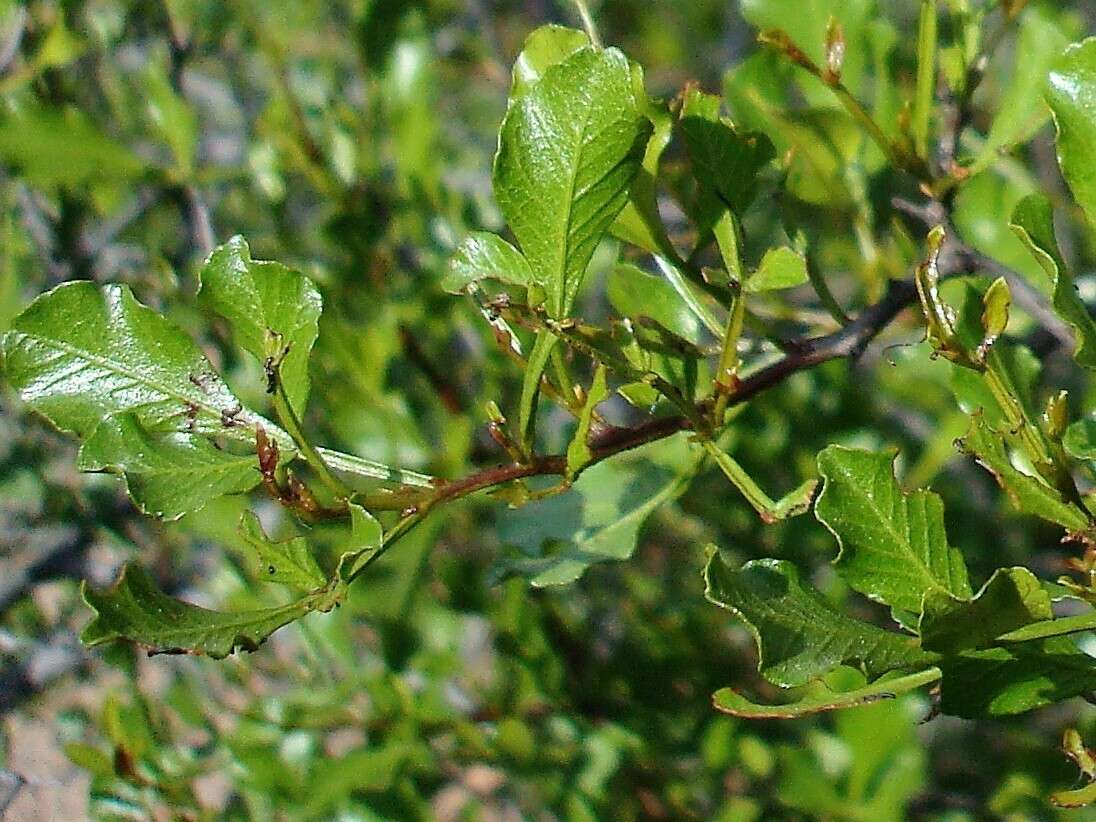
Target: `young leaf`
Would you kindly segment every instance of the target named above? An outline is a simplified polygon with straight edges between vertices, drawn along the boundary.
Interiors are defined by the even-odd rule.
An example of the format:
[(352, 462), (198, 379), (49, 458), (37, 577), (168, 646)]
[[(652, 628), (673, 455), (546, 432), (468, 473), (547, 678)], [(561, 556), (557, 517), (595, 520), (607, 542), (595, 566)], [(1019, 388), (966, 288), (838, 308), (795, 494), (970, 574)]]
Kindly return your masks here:
[(510, 94), (511, 99), (515, 99), (525, 94), (538, 83), (546, 70), (562, 62), (579, 49), (590, 45), (589, 37), (582, 31), (553, 24), (539, 27), (527, 36), (520, 53), (513, 66)]
[(1054, 806), (1069, 808), (1078, 808), (1096, 804), (1096, 751), (1086, 748), (1080, 735), (1075, 729), (1070, 728), (1065, 731), (1062, 746), (1065, 753), (1079, 768), (1083, 777), (1088, 780), (1088, 784), (1071, 790), (1057, 791), (1048, 798)]
[(215, 447), (208, 439), (183, 431), (154, 431), (145, 427), (133, 412), (122, 412), (105, 417), (81, 445), (78, 458), (78, 470), (91, 472), (106, 471), (124, 475), (128, 493), (140, 511), (148, 515), (171, 520), (201, 508), (212, 500), (226, 494), (243, 493), (256, 486), (260, 480), (256, 454), (236, 455)]
[(651, 445), (624, 456), (601, 462), (584, 471), (569, 492), (526, 504), (499, 521), (500, 539), (520, 549), (521, 555), (501, 561), (497, 568), (500, 577), (519, 575), (528, 577), (532, 585), (539, 587), (572, 583), (592, 564), (629, 558), (634, 552), (639, 531), (648, 516), (661, 506), (674, 500), (685, 491), (697, 471), (702, 453), (690, 447), (683, 436)]
[(573, 481), (592, 459), (592, 455), (588, 442), (594, 411), (597, 405), (607, 399), (610, 393), (606, 381), (606, 369), (604, 365), (598, 364), (591, 387), (587, 393), (586, 400), (581, 411), (575, 432), (567, 451), (567, 478)]
[(923, 649), (949, 654), (992, 646), (998, 636), (1034, 622), (1050, 619), (1053, 615), (1050, 596), (1036, 577), (1024, 567), (998, 569), (972, 600), (959, 600), (937, 589), (926, 593), (919, 625)]
[(307, 592), (325, 585), (326, 578), (317, 564), (305, 537), (296, 537), (280, 542), (274, 542), (266, 535), (258, 518), (252, 511), (245, 511), (241, 518), (239, 526), (240, 536), (255, 552), (259, 572), (258, 577), (267, 581), (281, 583)]
[(900, 675), (885, 675), (865, 686), (849, 691), (833, 692), (821, 685), (816, 692), (790, 703), (775, 705), (756, 704), (731, 688), (723, 688), (713, 693), (713, 704), (716, 710), (743, 718), (756, 719), (762, 718), (793, 719), (817, 713), (869, 705), (885, 699), (893, 699), (900, 694), (915, 690), (937, 681), (941, 675), (939, 668), (930, 667), (915, 673)]
[(446, 275), (441, 282), (442, 288), (451, 293), (462, 293), (469, 284), (486, 279), (493, 279), (508, 284), (528, 287), (533, 281), (532, 273), (527, 262), (520, 252), (497, 235), (487, 232), (475, 232), (464, 240), (450, 259)]
[(805, 258), (787, 246), (766, 250), (758, 269), (746, 280), (745, 289), (748, 293), (757, 293), (792, 288), (808, 282), (809, 278)]
[(965, 652), (944, 658), (939, 665), (943, 672), (941, 688), (941, 708), (944, 713), (967, 718), (1012, 715), (1055, 703), (1096, 690), (1096, 667), (1091, 656), (1082, 652), (1069, 637), (1056, 637), (1042, 641)]
[(818, 466), (825, 482), (815, 507), (816, 517), (836, 536), (840, 549), (834, 565), (848, 583), (858, 591), (897, 610), (919, 613), (925, 593), (935, 590), (966, 600), (972, 593), (961, 553), (947, 544), (941, 499), (925, 489), (904, 495), (894, 475), (893, 457), (831, 445), (818, 455)]
[(922, 667), (935, 664), (936, 656), (919, 649), (915, 640), (853, 619), (835, 610), (820, 593), (804, 585), (795, 566), (786, 561), (771, 559), (754, 560), (734, 571), (713, 551), (705, 567), (706, 597), (713, 603), (729, 610), (747, 623), (758, 645), (759, 671), (767, 680), (781, 687), (802, 686), (842, 664), (860, 664), (871, 678), (895, 669)]
[[(1076, 341), (1074, 356), (1078, 363), (1090, 369), (1096, 369), (1096, 323), (1080, 298), (1060, 252), (1055, 233), (1052, 207), (1044, 195), (1032, 194), (1020, 201), (1012, 214), (1010, 228), (1031, 252), (1047, 275), (1052, 286), (1052, 302), (1055, 309), (1073, 328)], [(1092, 92), (1096, 98), (1096, 89)]]
[(531, 268), (535, 282), (546, 290), (549, 314), (559, 319), (567, 314), (595, 248), (628, 199), (628, 187), (638, 169), (652, 125), (643, 116), (627, 59), (618, 50), (587, 46), (548, 69), (528, 92), (511, 100), (501, 129), (493, 176), (496, 199)]
[(108, 414), (131, 411), (145, 428), (156, 431), (177, 430), (198, 434), (213, 434), (253, 445), (256, 424), (262, 424), (284, 452), (293, 452), (293, 441), (276, 426), (242, 406), (191, 339), (169, 321), (137, 301), (126, 286), (111, 285), (100, 288), (87, 281), (65, 283), (36, 299), (14, 322), (2, 341), (8, 379), (24, 401), (62, 430), (85, 436)]
[(1089, 38), (1067, 48), (1055, 65), (1048, 78), (1047, 97), (1057, 128), (1057, 143), (1059, 164), (1077, 202), (1087, 214), (1090, 224), (1096, 227), (1096, 38)]
[(330, 592), (319, 592), (283, 606), (230, 613), (209, 610), (172, 598), (159, 591), (146, 571), (140, 565), (128, 564), (115, 584), (105, 591), (96, 591), (84, 583), (82, 593), (85, 602), (95, 613), (95, 618), (82, 630), (81, 641), (88, 647), (125, 639), (147, 648), (149, 653), (187, 653), (221, 659), (238, 650), (254, 651), (277, 629), (313, 611), (329, 611), (337, 602)]
[(1078, 506), (1066, 501), (1058, 490), (1052, 487), (1040, 478), (1023, 473), (1014, 466), (1009, 456), (1005, 439), (988, 422), (985, 414), (980, 411), (972, 415), (970, 429), (960, 442), (963, 449), (974, 455), (978, 462), (991, 472), (1019, 510), (1058, 524), (1073, 532), (1082, 531), (1089, 527), (1088, 517)]
[(229, 321), (235, 341), (269, 368), (275, 364), (291, 408), (300, 416), (306, 404), (309, 391), (308, 362), (311, 350), (318, 334), (318, 322), (322, 309), (322, 299), (315, 285), (309, 278), (276, 262), (251, 260), (248, 243), (238, 235), (212, 252), (200, 272), (199, 300)]

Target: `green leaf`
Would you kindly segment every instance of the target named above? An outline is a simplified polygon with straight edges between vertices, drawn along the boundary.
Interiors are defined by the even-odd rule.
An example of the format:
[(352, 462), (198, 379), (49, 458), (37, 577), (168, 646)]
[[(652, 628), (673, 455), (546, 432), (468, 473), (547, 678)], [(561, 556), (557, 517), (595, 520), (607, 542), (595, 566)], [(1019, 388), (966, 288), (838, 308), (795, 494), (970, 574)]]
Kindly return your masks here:
[(597, 405), (607, 399), (610, 394), (606, 379), (606, 367), (602, 364), (598, 364), (591, 386), (580, 414), (575, 432), (567, 450), (566, 461), (567, 479), (573, 481), (578, 475), (591, 461), (593, 457), (588, 441), (594, 411)]
[(337, 601), (330, 592), (319, 592), (283, 606), (230, 613), (209, 610), (170, 597), (158, 590), (148, 573), (139, 565), (127, 564), (115, 585), (104, 591), (96, 591), (85, 583), (82, 587), (83, 600), (95, 613), (95, 618), (82, 630), (81, 641), (88, 647), (121, 640), (131, 641), (148, 649), (148, 653), (187, 653), (221, 659), (238, 650), (254, 651), (277, 629), (315, 610), (329, 611)]
[(999, 277), (990, 284), (983, 296), (983, 303), (984, 309), (981, 317), (982, 337), (976, 349), (976, 357), (983, 362), (990, 349), (1007, 328), (1011, 303), (1011, 293), (1007, 283), (1003, 277)]
[(500, 577), (525, 576), (537, 587), (570, 583), (579, 578), (591, 564), (628, 559), (633, 554), (640, 529), (651, 513), (680, 496), (687, 488), (699, 467), (701, 452), (690, 447), (685, 437), (678, 436), (596, 464), (584, 471), (568, 492), (529, 503), (503, 517), (497, 525), (501, 541), (516, 547), (521, 553), (500, 562), (497, 568)]
[[(987, 360), (1000, 378), (1011, 396), (1016, 398), (1028, 419), (1038, 419), (1040, 411), (1034, 403), (1035, 391), (1040, 375), (1041, 365), (1030, 349), (1006, 339), (998, 339), (988, 354)], [(968, 414), (982, 412), (988, 425), (995, 430), (1002, 431), (1010, 426), (997, 399), (991, 391), (983, 374), (966, 367), (956, 366), (952, 369), (951, 388), (961, 409)]]
[(680, 126), (693, 166), (693, 173), (702, 187), (715, 192), (723, 205), (740, 214), (750, 203), (756, 193), (756, 174), (776, 156), (772, 144), (766, 136), (756, 132), (740, 133), (730, 120), (719, 116), (720, 98), (691, 87), (686, 91), (681, 110)]
[[(785, 31), (796, 45), (820, 65), (825, 65), (825, 42), (830, 19), (835, 19), (843, 29), (847, 46), (841, 74), (847, 86), (855, 90), (862, 75), (869, 50), (864, 38), (864, 30), (867, 24), (879, 15), (874, 0), (742, 0), (741, 12), (746, 21), (761, 30), (778, 29)], [(809, 79), (808, 91), (821, 84)]]
[(1078, 363), (1090, 369), (1096, 369), (1096, 323), (1080, 298), (1060, 252), (1053, 223), (1053, 209), (1048, 199), (1042, 195), (1029, 195), (1019, 202), (1012, 215), (1010, 228), (1031, 252), (1047, 275), (1052, 287), (1052, 303), (1055, 309), (1073, 328), (1076, 341), (1074, 356)]
[(532, 273), (527, 262), (520, 252), (497, 235), (487, 232), (475, 232), (464, 240), (450, 259), (446, 275), (441, 282), (442, 288), (451, 293), (462, 293), (468, 285), (486, 279), (493, 279), (508, 284), (527, 287), (533, 282)]
[(280, 542), (274, 542), (266, 535), (257, 516), (252, 511), (244, 511), (239, 524), (239, 532), (242, 539), (255, 553), (259, 573), (258, 578), (287, 585), (305, 592), (311, 591), (324, 585), (327, 580), (312, 554), (307, 541), (304, 537), (296, 537)]
[(525, 94), (535, 86), (548, 69), (562, 62), (574, 53), (582, 48), (590, 45), (589, 37), (582, 31), (553, 24), (549, 24), (539, 27), (527, 36), (521, 51), (513, 66), (510, 94), (511, 99), (515, 99)]
[(758, 293), (796, 287), (809, 281), (806, 261), (802, 255), (787, 247), (778, 247), (766, 251), (758, 269), (746, 280), (745, 287), (746, 293)]
[(521, 442), (527, 453), (531, 454), (534, 443), (536, 414), (540, 393), (542, 378), (553, 350), (560, 339), (547, 331), (541, 330), (537, 335), (523, 375), (522, 390), (519, 402), (519, 419), (518, 428)]
[[(629, 200), (610, 229), (613, 235), (648, 252), (674, 256), (676, 252), (666, 233), (658, 208), (657, 195), (657, 181), (661, 156), (672, 139), (674, 119), (665, 104), (660, 101), (648, 100), (645, 113), (653, 126), (653, 132), (647, 144), (641, 166), (631, 185)], [(638, 70), (633, 63), (633, 72)]]
[(143, 89), (147, 97), (147, 107), (149, 118), (155, 129), (171, 148), (180, 175), (186, 180), (193, 172), (194, 159), (199, 140), (199, 126), (197, 116), (186, 101), (172, 86), (165, 67), (151, 63), (143, 75)]
[(861, 622), (838, 612), (819, 592), (804, 585), (795, 566), (787, 561), (771, 559), (754, 560), (734, 571), (716, 553), (712, 553), (705, 568), (706, 596), (713, 603), (729, 610), (745, 622), (753, 634), (758, 646), (760, 673), (772, 683), (782, 687), (797, 687), (821, 676), (841, 664), (855, 664), (863, 667), (870, 678), (889, 671), (935, 664), (936, 656), (919, 650), (914, 639)]
[(100, 288), (89, 281), (65, 283), (38, 298), (14, 320), (3, 340), (6, 376), (25, 402), (64, 431), (86, 437), (105, 415), (131, 411), (145, 428), (155, 431), (173, 430), (224, 437), (253, 446), (256, 424), (261, 424), (287, 454), (293, 450), (292, 440), (281, 429), (243, 407), (192, 340), (165, 318), (139, 303), (126, 286), (111, 285)]
[(567, 315), (595, 248), (628, 199), (628, 188), (639, 167), (652, 125), (643, 115), (627, 59), (618, 51), (587, 46), (546, 70), (541, 78), (526, 94), (511, 100), (501, 129), (493, 176), (496, 199), (531, 268), (535, 282), (546, 290), (549, 313), (558, 318)]
[(670, 331), (696, 345), (701, 342), (702, 336), (701, 326), (695, 313), (669, 282), (664, 278), (649, 274), (629, 263), (619, 263), (610, 271), (606, 287), (607, 296), (614, 309), (624, 318), (648, 317)]
[(383, 529), (379, 521), (359, 505), (350, 504), (351, 526), (349, 541), (350, 550), (344, 551), (339, 559), (337, 570), (337, 579), (347, 580), (354, 576), (366, 561), (383, 546)]
[(754, 719), (766, 718), (781, 719), (793, 719), (822, 712), (870, 705), (925, 686), (938, 680), (942, 674), (938, 668), (932, 667), (915, 673), (900, 675), (886, 675), (865, 686), (849, 691), (833, 692), (820, 684), (814, 692), (804, 698), (788, 703), (776, 705), (757, 704), (730, 688), (723, 688), (713, 693), (713, 704), (716, 710), (743, 718)]
[(1049, 74), (1047, 96), (1057, 128), (1057, 144), (1059, 164), (1077, 202), (1087, 214), (1090, 224), (1096, 228), (1096, 38), (1089, 38), (1067, 48)]
[(926, 592), (920, 623), (920, 632), (923, 649), (949, 654), (993, 646), (998, 636), (1034, 622), (1050, 619), (1053, 615), (1050, 596), (1036, 577), (1024, 567), (998, 569), (972, 600), (959, 600), (937, 589)]
[(105, 417), (81, 445), (78, 460), (78, 470), (92, 472), (105, 471), (124, 475), (128, 493), (142, 513), (170, 520), (199, 509), (212, 500), (226, 494), (243, 493), (255, 487), (261, 479), (256, 454), (236, 455), (216, 447), (206, 438), (183, 431), (154, 431), (145, 427), (133, 412), (121, 412)]
[(981, 411), (971, 417), (970, 429), (960, 442), (962, 448), (973, 455), (983, 467), (992, 473), (1018, 510), (1058, 524), (1074, 532), (1082, 531), (1089, 527), (1088, 517), (1079, 507), (1065, 500), (1059, 491), (1038, 477), (1024, 473), (1017, 469), (1010, 458), (1005, 440), (998, 431), (991, 426)]
[(146, 163), (128, 148), (102, 133), (86, 114), (75, 109), (58, 110), (30, 105), (0, 116), (0, 161), (15, 167), (31, 183), (43, 188), (80, 186), (103, 182), (108, 182), (118, 185), (137, 180), (146, 171)]
[(309, 278), (276, 262), (251, 260), (247, 242), (237, 235), (212, 252), (202, 268), (198, 296), (202, 303), (218, 313), (230, 323), (235, 341), (265, 365), (278, 365), (278, 373), (291, 407), (300, 417), (306, 404), (309, 391), (308, 363), (312, 347), (318, 335), (318, 322), (322, 309), (322, 299), (315, 285)]
[(1073, 616), (1035, 622), (1007, 632), (995, 638), (998, 643), (1026, 642), (1046, 638), (1096, 630), (1096, 610)]
[(836, 536), (840, 549), (834, 566), (854, 589), (897, 610), (919, 614), (925, 593), (936, 590), (964, 600), (972, 595), (962, 554), (948, 545), (943, 518), (943, 504), (937, 495), (923, 489), (904, 495), (894, 475), (893, 457), (831, 445), (818, 455), (818, 465), (825, 482), (815, 507), (816, 517)]
[(943, 672), (941, 688), (941, 708), (944, 713), (967, 718), (1012, 715), (1059, 702), (1096, 690), (1096, 666), (1092, 657), (1080, 651), (1072, 640), (1066, 637), (1056, 637), (1042, 641), (1018, 644), (1008, 648), (1000, 647), (965, 652), (946, 658), (938, 664)]
[(991, 164), (999, 151), (1030, 139), (1047, 120), (1049, 113), (1043, 101), (1043, 89), (1048, 73), (1068, 42), (1059, 22), (1061, 15), (1052, 16), (1049, 12), (1037, 6), (1032, 6), (1024, 14), (1020, 22), (1015, 52), (1015, 65), (1008, 82), (1004, 84), (1002, 94), (995, 107), (995, 115), (976, 165)]
[(1079, 460), (1096, 461), (1096, 414), (1077, 421), (1069, 426), (1063, 439), (1063, 446), (1069, 455)]

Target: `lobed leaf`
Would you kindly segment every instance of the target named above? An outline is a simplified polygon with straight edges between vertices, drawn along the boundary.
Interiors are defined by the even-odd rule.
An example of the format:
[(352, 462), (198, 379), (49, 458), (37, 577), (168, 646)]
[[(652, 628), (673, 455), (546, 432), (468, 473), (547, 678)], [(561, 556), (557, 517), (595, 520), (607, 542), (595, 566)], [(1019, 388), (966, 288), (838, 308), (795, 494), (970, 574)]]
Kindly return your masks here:
[(795, 566), (787, 561), (772, 559), (753, 560), (736, 570), (729, 567), (716, 553), (712, 553), (705, 568), (706, 596), (713, 603), (729, 610), (745, 622), (753, 634), (758, 646), (760, 672), (767, 680), (781, 687), (802, 686), (842, 664), (860, 665), (871, 678), (892, 670), (922, 667), (935, 664), (937, 657), (920, 649), (914, 639), (861, 622), (839, 612), (817, 591), (804, 585)]
[(1009, 455), (1005, 438), (990, 425), (984, 413), (980, 411), (972, 415), (969, 431), (960, 441), (961, 447), (973, 455), (983, 467), (992, 473), (1018, 510), (1058, 524), (1072, 532), (1082, 531), (1089, 527), (1089, 517), (1076, 505), (1065, 500), (1060, 491), (1046, 483), (1042, 478), (1024, 473), (1014, 466)]
[(756, 704), (731, 688), (723, 688), (713, 693), (713, 704), (716, 710), (743, 718), (756, 719), (760, 718), (793, 719), (818, 713), (875, 704), (881, 700), (894, 699), (900, 694), (915, 690), (937, 681), (941, 675), (939, 668), (931, 667), (914, 673), (898, 675), (884, 675), (870, 684), (848, 691), (830, 691), (820, 683), (814, 693), (793, 702), (775, 705)]
[(936, 589), (926, 593), (919, 626), (923, 649), (949, 654), (972, 649), (982, 649), (994, 645), (998, 636), (1032, 623), (1052, 618), (1051, 598), (1037, 578), (1024, 567), (999, 568), (972, 600), (957, 599)]
[(948, 545), (943, 516), (943, 504), (938, 496), (926, 490), (903, 494), (894, 475), (893, 457), (831, 445), (818, 455), (818, 465), (825, 484), (815, 506), (816, 517), (836, 536), (840, 549), (834, 565), (845, 580), (856, 590), (899, 611), (919, 613), (925, 594), (935, 590), (965, 600), (972, 595), (962, 554)]
[(318, 335), (318, 322), (322, 309), (322, 299), (315, 285), (309, 278), (276, 262), (251, 260), (249, 246), (242, 237), (236, 236), (212, 252), (200, 271), (199, 300), (228, 321), (235, 341), (269, 369), (271, 365), (277, 365), (277, 372), (291, 407), (299, 417), (303, 412), (309, 393), (308, 363), (312, 347)]
[(173, 430), (221, 437), (253, 445), (255, 426), (260, 423), (286, 453), (294, 451), (292, 440), (276, 426), (242, 406), (192, 340), (175, 325), (137, 301), (126, 286), (110, 285), (101, 288), (88, 281), (65, 283), (37, 298), (14, 322), (2, 341), (7, 377), (24, 401), (62, 430), (86, 437), (106, 415), (130, 411), (144, 428), (155, 431)]
[(151, 516), (172, 520), (199, 509), (220, 496), (247, 492), (260, 482), (259, 464), (255, 454), (237, 455), (216, 447), (206, 438), (184, 431), (156, 431), (146, 428), (134, 412), (120, 412), (105, 417), (93, 430), (80, 447), (78, 459), (78, 470), (90, 472), (104, 471), (123, 475), (128, 493), (140, 511)]
[(313, 611), (327, 611), (334, 607), (338, 598), (331, 592), (319, 592), (282, 606), (229, 613), (210, 610), (172, 598), (158, 590), (148, 573), (139, 565), (127, 564), (115, 584), (105, 591), (96, 591), (85, 583), (81, 588), (84, 601), (96, 615), (81, 633), (81, 641), (89, 647), (120, 640), (131, 641), (147, 648), (150, 655), (162, 653), (187, 653), (221, 659), (238, 650), (254, 651), (277, 629)]

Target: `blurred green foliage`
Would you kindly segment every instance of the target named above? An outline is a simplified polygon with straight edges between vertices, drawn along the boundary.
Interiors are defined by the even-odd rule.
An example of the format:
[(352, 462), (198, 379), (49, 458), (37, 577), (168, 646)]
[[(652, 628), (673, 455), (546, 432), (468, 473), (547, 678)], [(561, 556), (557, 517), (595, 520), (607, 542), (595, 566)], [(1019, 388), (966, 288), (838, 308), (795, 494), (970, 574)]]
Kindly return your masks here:
[[(167, 592), (234, 611), (277, 602), (235, 526), (246, 504), (227, 496), (171, 524), (139, 518), (112, 477), (77, 477), (74, 447), (17, 401), (5, 382), (0, 430), (0, 544), (10, 586), (2, 590), (3, 710), (47, 723), (70, 759), (90, 776), (87, 811), (96, 818), (478, 819), (545, 814), (559, 818), (935, 820), (1091, 818), (1048, 805), (1049, 793), (1077, 785), (1077, 770), (1055, 749), (1066, 726), (1094, 738), (1096, 714), (1077, 699), (1046, 712), (979, 723), (931, 716), (922, 694), (793, 723), (745, 721), (713, 712), (709, 695), (730, 683), (767, 698), (777, 691), (756, 673), (756, 652), (746, 627), (703, 599), (704, 544), (715, 542), (733, 560), (789, 559), (833, 603), (885, 625), (886, 609), (856, 598), (833, 570), (834, 538), (809, 516), (763, 525), (717, 469), (707, 465), (683, 495), (673, 487), (640, 530), (633, 560), (606, 564), (541, 551), (547, 540), (603, 525), (617, 509), (663, 492), (682, 460), (673, 440), (638, 456), (595, 466), (571, 493), (511, 510), (495, 499), (464, 501), (423, 524), (351, 591), (343, 607), (284, 628), (257, 654), (224, 660), (145, 656), (127, 645), (80, 656), (48, 677), (40, 660), (87, 621), (75, 579), (104, 583), (137, 556)], [(528, 33), (546, 21), (578, 25), (571, 3), (359, 0), (332, 2), (41, 0), (0, 3), (0, 331), (38, 294), (71, 278), (120, 283), (187, 331), (248, 407), (264, 407), (264, 369), (228, 344), (225, 326), (205, 321), (196, 298), (199, 265), (213, 243), (246, 235), (255, 259), (276, 259), (316, 280), (325, 306), (311, 364), (311, 401), (303, 423), (316, 441), (380, 462), (454, 478), (500, 459), (484, 428), (488, 399), (515, 408), (522, 385), (472, 300), (444, 293), (445, 262), (469, 232), (505, 226), (491, 191), (491, 162), (510, 84), (510, 66)], [(835, 301), (853, 313), (921, 261), (921, 241), (891, 206), (893, 196), (916, 197), (917, 184), (892, 169), (820, 83), (754, 42), (757, 28), (781, 27), (820, 63), (830, 14), (845, 27), (844, 82), (893, 136), (916, 86), (918, 3), (906, 0), (605, 3), (590, 3), (603, 36), (645, 67), (648, 93), (669, 101), (690, 81), (724, 96), (737, 129), (767, 134), (776, 155), (741, 204), (744, 267), (766, 282), (800, 286), (806, 269), (826, 271)], [(921, 320), (910, 315), (857, 363), (833, 362), (795, 375), (740, 411), (725, 445), (765, 488), (792, 488), (815, 474), (815, 455), (829, 444), (897, 450), (904, 487), (934, 486), (977, 589), (998, 566), (1023, 564), (1048, 580), (1063, 572), (1071, 550), (1052, 526), (1019, 516), (988, 475), (952, 447), (967, 432), (962, 371), (930, 355)], [(955, 154), (976, 172), (954, 194), (953, 221), (964, 240), (1051, 295), (1045, 274), (1009, 227), (1015, 203), (1038, 191), (1051, 199), (1081, 300), (1092, 304), (1096, 246), (1060, 178), (1040, 82), (1052, 55), (1096, 26), (1089, 4), (1032, 1), (992, 55)], [(639, 313), (629, 302), (655, 272), (620, 267), (616, 240), (599, 246), (577, 303), (585, 317)], [(997, 2), (942, 1), (940, 69), (950, 83), (1000, 20)], [(1042, 389), (1070, 388), (1074, 414), (1096, 410), (1091, 383), (1069, 365), (1069, 350), (1021, 310), (1012, 312), (1008, 333), (1026, 339), (1043, 364)], [(676, 144), (661, 158), (672, 241), (711, 215), (713, 193), (684, 173), (687, 157)], [(771, 357), (765, 335), (794, 336), (827, 321), (827, 306), (801, 290), (796, 311), (760, 292), (746, 353)], [(704, 332), (658, 278), (659, 322), (694, 344)], [(327, 560), (353, 548), (339, 530), (318, 523), (308, 534)], [(539, 436), (552, 452), (567, 448), (567, 416), (545, 414)], [(290, 537), (289, 519), (270, 501), (258, 511), (271, 538)], [(3, 739), (8, 768), (22, 743), (10, 721)], [(43, 801), (30, 773), (14, 802)], [(854, 688), (857, 674), (839, 669), (828, 684)], [(571, 587), (542, 589), (533, 583), (579, 577)], [(958, 305), (965, 282), (943, 288)]]

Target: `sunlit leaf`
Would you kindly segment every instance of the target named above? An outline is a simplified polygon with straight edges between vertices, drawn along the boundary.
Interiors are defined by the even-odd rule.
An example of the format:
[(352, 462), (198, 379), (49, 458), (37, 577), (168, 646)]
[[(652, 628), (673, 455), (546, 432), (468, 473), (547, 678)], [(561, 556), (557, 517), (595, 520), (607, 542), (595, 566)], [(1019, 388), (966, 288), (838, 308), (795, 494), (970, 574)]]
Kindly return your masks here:
[(1049, 74), (1047, 98), (1052, 110), (1057, 128), (1057, 141), (1059, 164), (1076, 200), (1085, 211), (1091, 225), (1096, 226), (1096, 38), (1089, 38), (1066, 49)]
[(501, 129), (494, 169), (494, 195), (530, 266), (535, 282), (545, 288), (549, 313), (562, 318), (570, 308), (594, 249), (628, 199), (628, 187), (638, 169), (652, 125), (642, 114), (628, 61), (618, 50), (587, 46), (548, 69), (528, 93), (511, 100)]
[(131, 411), (143, 427), (155, 431), (172, 430), (219, 436), (253, 445), (256, 425), (260, 423), (287, 453), (294, 448), (291, 439), (276, 426), (242, 406), (192, 340), (168, 320), (138, 302), (127, 287), (114, 285), (100, 288), (87, 281), (65, 283), (35, 300), (14, 322), (3, 340), (7, 379), (26, 402), (62, 430), (85, 436), (108, 414)]
[(816, 516), (836, 537), (841, 548), (834, 565), (853, 588), (897, 610), (918, 613), (925, 593), (936, 590), (964, 600), (972, 595), (961, 552), (949, 546), (944, 526), (943, 505), (938, 495), (921, 489), (908, 494), (902, 492), (894, 475), (893, 457), (831, 445), (818, 455), (818, 466), (825, 483), (816, 504)]
[(212, 252), (200, 273), (199, 300), (229, 321), (235, 341), (268, 368), (275, 366), (292, 408), (299, 416), (306, 405), (309, 391), (308, 361), (318, 333), (318, 322), (322, 309), (322, 300), (317, 288), (309, 278), (278, 263), (252, 260), (246, 241), (238, 235)]
[(487, 232), (475, 232), (464, 240), (450, 259), (447, 272), (441, 284), (444, 289), (452, 293), (461, 293), (469, 284), (490, 278), (508, 284), (528, 287), (533, 281), (532, 273), (526, 260), (517, 249), (498, 236)]

